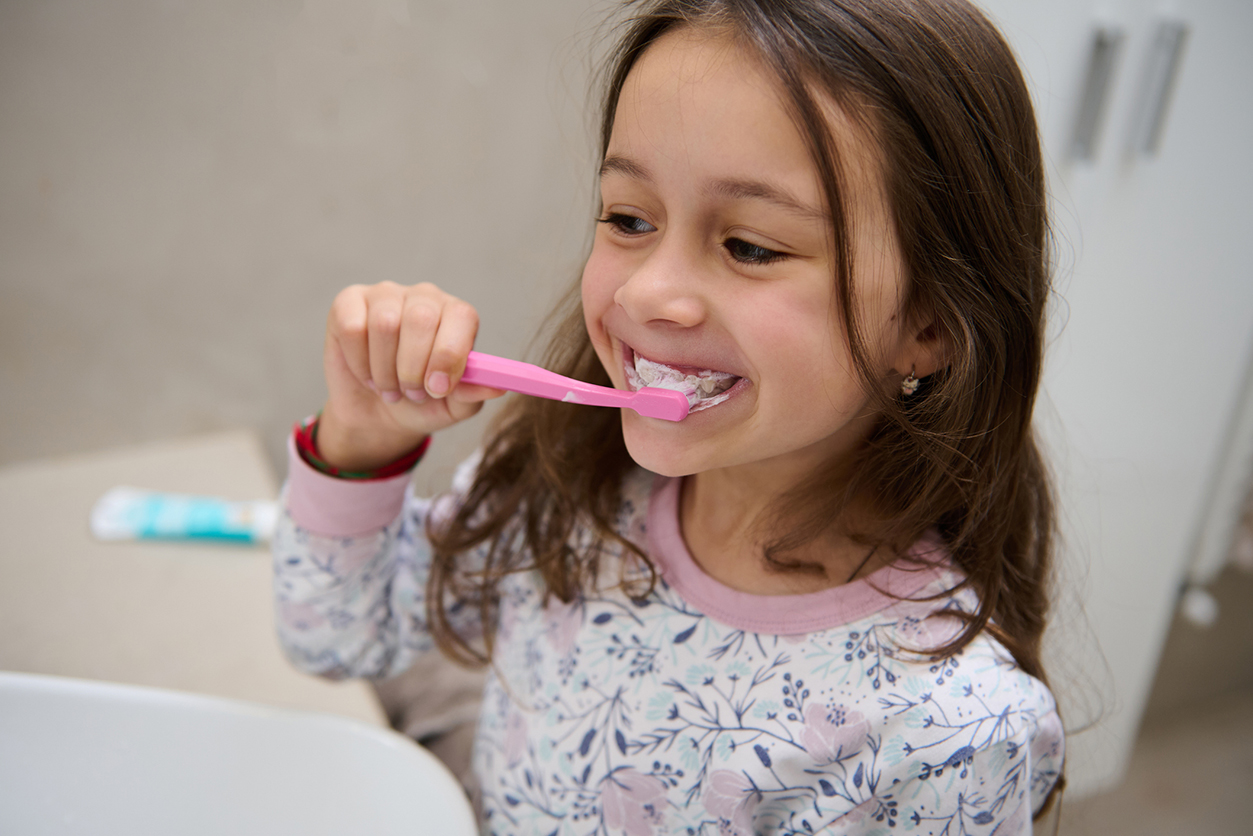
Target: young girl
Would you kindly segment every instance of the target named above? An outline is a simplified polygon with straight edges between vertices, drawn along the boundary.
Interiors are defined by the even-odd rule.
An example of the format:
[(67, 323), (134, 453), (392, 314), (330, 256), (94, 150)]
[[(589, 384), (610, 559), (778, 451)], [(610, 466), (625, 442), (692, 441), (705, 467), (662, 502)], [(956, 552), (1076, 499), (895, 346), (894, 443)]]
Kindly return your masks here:
[(429, 502), (405, 494), (409, 471), (435, 431), (466, 418), (499, 392), (458, 382), (478, 325), (473, 308), (429, 285), (350, 287), (330, 311), (324, 362), (330, 396), (318, 420), (296, 430), (284, 518), (275, 545), (280, 636), (298, 666), (331, 677), (396, 675), (435, 644), (459, 660), (491, 662), (474, 759), (483, 831), (503, 834), (824, 833), (1025, 834), (1060, 783), (1064, 734), (1040, 665), (1052, 525), (1050, 489), (1029, 422), (1040, 371), (1048, 280), (1043, 169), (1030, 99), (1009, 49), (986, 19), (960, 0), (655, 0), (630, 20), (607, 77), (600, 166), (601, 211), (580, 289), (546, 356), (548, 368), (594, 383), (634, 389), (659, 376), (703, 379), (703, 398), (682, 422), (531, 398), (515, 398), (451, 495)]

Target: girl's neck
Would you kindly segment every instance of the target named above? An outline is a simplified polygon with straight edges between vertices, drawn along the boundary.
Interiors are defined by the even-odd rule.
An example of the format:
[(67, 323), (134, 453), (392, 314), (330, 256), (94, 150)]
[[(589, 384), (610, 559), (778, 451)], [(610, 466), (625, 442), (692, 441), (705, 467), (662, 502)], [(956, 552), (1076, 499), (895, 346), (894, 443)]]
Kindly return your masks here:
[(807, 593), (836, 586), (866, 576), (887, 562), (887, 556), (876, 552), (867, 559), (870, 549), (833, 531), (786, 555), (786, 561), (812, 564), (822, 568), (822, 572), (780, 570), (766, 562), (763, 546), (779, 535), (761, 527), (760, 521), (767, 520), (773, 505), (792, 485), (770, 485), (750, 469), (708, 471), (685, 477), (680, 495), (680, 527), (685, 542), (693, 558), (706, 574), (727, 586), (740, 591), (771, 595)]

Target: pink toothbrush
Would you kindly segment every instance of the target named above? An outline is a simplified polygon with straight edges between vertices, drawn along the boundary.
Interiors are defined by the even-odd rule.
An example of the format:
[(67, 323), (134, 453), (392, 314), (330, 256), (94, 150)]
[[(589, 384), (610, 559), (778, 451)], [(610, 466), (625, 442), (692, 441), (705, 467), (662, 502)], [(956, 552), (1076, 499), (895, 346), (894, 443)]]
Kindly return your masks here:
[(608, 407), (628, 407), (643, 416), (678, 422), (689, 413), (689, 401), (682, 392), (654, 387), (649, 387), (632, 392), (586, 383), (562, 376), (534, 365), (472, 351), (468, 355), (466, 368), (461, 380), (465, 382), (565, 402)]

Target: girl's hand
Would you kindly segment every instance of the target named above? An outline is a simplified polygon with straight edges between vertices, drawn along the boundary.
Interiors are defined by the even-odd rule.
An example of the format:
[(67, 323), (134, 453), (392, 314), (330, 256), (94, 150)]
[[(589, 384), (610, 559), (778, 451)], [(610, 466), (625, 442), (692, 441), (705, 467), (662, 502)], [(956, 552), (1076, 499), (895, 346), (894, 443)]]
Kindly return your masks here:
[(485, 400), (503, 395), (503, 391), (459, 382), (477, 333), (478, 317), (473, 307), (429, 284), (405, 287), (389, 282), (369, 286), (353, 285), (337, 294), (328, 316), (324, 355), (324, 369), (329, 395), (318, 426), (318, 452), (325, 461), (344, 470), (370, 470), (384, 465), (412, 451), (427, 435), (476, 414)]

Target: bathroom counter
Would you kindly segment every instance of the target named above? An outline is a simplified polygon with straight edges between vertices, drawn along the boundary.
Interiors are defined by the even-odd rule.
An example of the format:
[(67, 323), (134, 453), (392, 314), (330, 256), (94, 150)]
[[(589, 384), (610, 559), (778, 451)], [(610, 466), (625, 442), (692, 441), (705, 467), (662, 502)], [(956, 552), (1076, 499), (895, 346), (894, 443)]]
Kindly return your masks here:
[(273, 626), (269, 552), (265, 547), (167, 542), (99, 542), (88, 532), (89, 509), (107, 489), (119, 485), (158, 490), (216, 495), (237, 500), (272, 498), (279, 485), (254, 433), (235, 431), (67, 458), (18, 463), (0, 469), (0, 670), (57, 675), (173, 689), (347, 716), (382, 725), (386, 721), (370, 686), (360, 681), (334, 683), (299, 673), (282, 657)]

